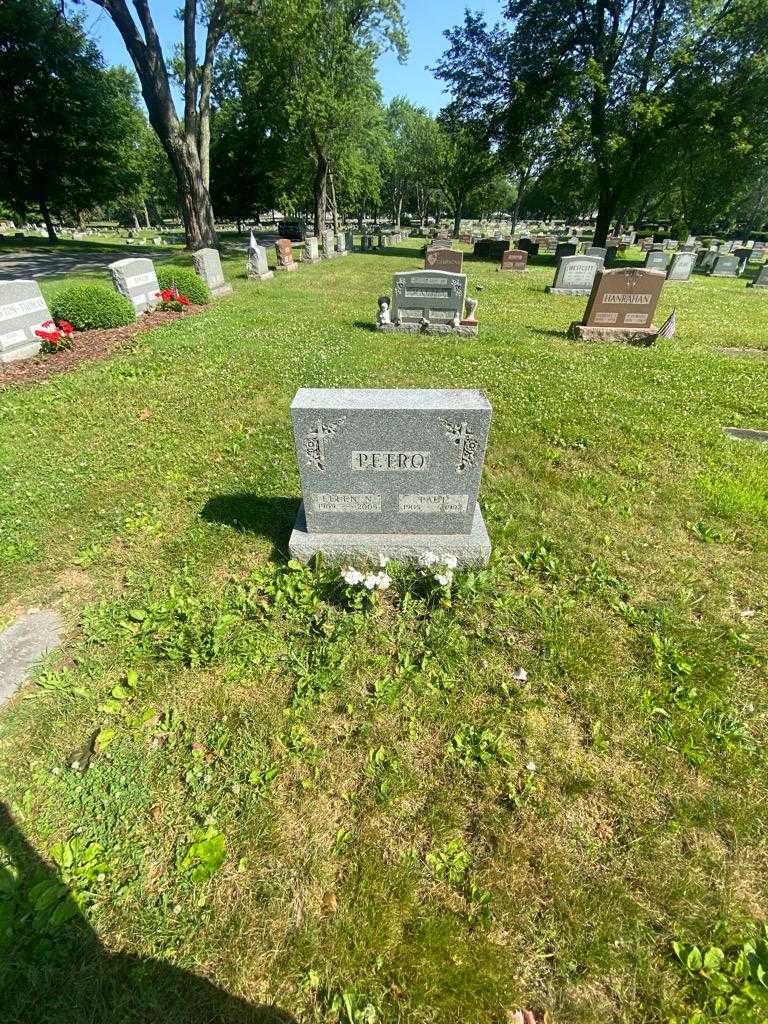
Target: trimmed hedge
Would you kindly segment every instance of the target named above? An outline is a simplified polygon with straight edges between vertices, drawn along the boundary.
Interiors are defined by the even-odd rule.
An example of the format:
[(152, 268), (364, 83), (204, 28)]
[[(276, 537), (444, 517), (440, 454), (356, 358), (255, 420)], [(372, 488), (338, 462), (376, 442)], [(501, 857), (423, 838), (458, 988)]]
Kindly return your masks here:
[(136, 318), (132, 303), (125, 297), (107, 285), (92, 283), (81, 283), (68, 286), (59, 290), (48, 304), (52, 317), (56, 320), (65, 320), (70, 322), (76, 331), (113, 328), (132, 324)]
[(157, 277), (161, 289), (169, 289), (175, 286), (179, 293), (185, 296), (194, 304), (206, 304), (211, 302), (211, 295), (207, 286), (194, 270), (188, 268), (162, 265), (157, 268)]

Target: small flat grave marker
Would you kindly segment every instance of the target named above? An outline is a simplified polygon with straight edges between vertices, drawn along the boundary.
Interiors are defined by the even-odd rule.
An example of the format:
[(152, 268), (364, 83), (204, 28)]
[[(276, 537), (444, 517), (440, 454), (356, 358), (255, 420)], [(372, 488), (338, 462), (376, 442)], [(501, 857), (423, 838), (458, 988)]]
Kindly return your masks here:
[(306, 562), (320, 551), (327, 560), (377, 564), (381, 556), (402, 560), (417, 560), (430, 550), (440, 557), (454, 556), (461, 565), (487, 563), (491, 546), (477, 501), (492, 410), (483, 392), (467, 390), (300, 389), (293, 400), (291, 411), (303, 500), (289, 545), (292, 556)]
[(724, 432), (735, 439), (744, 440), (750, 440), (764, 443), (768, 443), (768, 431), (746, 428), (724, 427)]
[(64, 623), (58, 613), (48, 610), (34, 610), (22, 616), (0, 633), (0, 706), (7, 702), (18, 688), (27, 678), (33, 667), (50, 651), (59, 646)]
[(32, 280), (0, 281), (0, 363), (6, 363), (35, 356), (40, 352), (41, 340), (35, 335), (35, 331), (42, 328), (43, 323), (51, 318), (47, 305), (37, 282)]
[(113, 283), (116, 290), (125, 296), (132, 302), (136, 314), (142, 313), (154, 307), (158, 302), (158, 294), (160, 290), (154, 266), (150, 259), (142, 258), (127, 258), (115, 262), (109, 265)]

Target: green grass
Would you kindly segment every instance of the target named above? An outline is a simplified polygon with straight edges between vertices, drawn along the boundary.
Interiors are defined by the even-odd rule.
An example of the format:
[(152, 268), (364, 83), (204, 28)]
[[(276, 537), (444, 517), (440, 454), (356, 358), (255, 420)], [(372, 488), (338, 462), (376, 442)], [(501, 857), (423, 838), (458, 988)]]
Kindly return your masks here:
[[(224, 260), (235, 294), (198, 315), (141, 335), (114, 358), (0, 396), (0, 623), (31, 604), (60, 607), (70, 627), (66, 646), (0, 716), (0, 788), (16, 822), (7, 848), (32, 872), (19, 833), (75, 894), (77, 915), (60, 926), (38, 911), (24, 876), (4, 905), (14, 955), (0, 962), (0, 997), (8, 1022), (241, 1020), (222, 992), (260, 1007), (274, 1004), (300, 1021), (501, 1024), (521, 1005), (562, 1024), (718, 1021), (710, 975), (682, 965), (673, 948), (724, 948), (729, 965), (766, 919), (766, 580), (768, 576), (768, 447), (726, 438), (722, 425), (768, 427), (768, 362), (723, 356), (719, 347), (768, 347), (768, 297), (739, 280), (706, 279), (664, 288), (657, 323), (678, 307), (678, 337), (647, 350), (567, 342), (563, 333), (587, 300), (544, 295), (554, 269), (541, 257), (524, 276), (501, 275), (491, 263), (465, 262), (482, 327), (477, 340), (378, 335), (369, 329), (393, 271), (418, 267), (417, 240), (383, 255), (354, 255), (257, 285), (244, 280), (244, 254)], [(482, 387), (494, 409), (481, 498), (495, 550), (488, 571), (459, 575), (450, 601), (438, 598), (413, 571), (395, 569), (392, 589), (368, 606), (351, 603), (334, 572), (288, 567), (285, 548), (300, 494), (288, 409), (297, 387)], [(64, 867), (59, 844), (75, 837), (98, 846)], [(262, 1009), (253, 1020), (283, 1020)]]

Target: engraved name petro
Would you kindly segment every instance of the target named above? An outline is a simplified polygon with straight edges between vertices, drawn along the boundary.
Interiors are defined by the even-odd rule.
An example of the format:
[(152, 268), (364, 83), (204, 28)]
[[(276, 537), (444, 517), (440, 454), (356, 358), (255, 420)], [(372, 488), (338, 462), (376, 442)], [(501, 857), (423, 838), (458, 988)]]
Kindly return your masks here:
[(352, 471), (392, 471), (396, 472), (421, 471), (426, 471), (429, 465), (430, 452), (424, 451), (352, 451), (349, 464)]

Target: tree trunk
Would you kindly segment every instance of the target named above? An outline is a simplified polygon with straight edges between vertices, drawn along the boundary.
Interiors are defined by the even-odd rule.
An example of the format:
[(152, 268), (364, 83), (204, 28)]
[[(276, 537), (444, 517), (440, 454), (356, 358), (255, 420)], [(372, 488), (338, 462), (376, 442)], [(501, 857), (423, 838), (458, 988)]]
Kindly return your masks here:
[(616, 204), (614, 196), (606, 189), (601, 189), (600, 193), (597, 218), (593, 242), (593, 245), (604, 247), (607, 239)]
[(136, 210), (135, 209), (132, 211), (133, 225), (133, 231), (140, 231), (140, 225)]
[(328, 163), (322, 151), (316, 149), (316, 165), (313, 185), (314, 207), (314, 228), (315, 236), (319, 238), (325, 226), (326, 194), (326, 188), (328, 169)]
[(151, 222), (148, 208), (145, 200), (143, 200), (143, 209), (145, 224), (145, 228), (150, 229), (151, 227)]
[(361, 234), (364, 229), (364, 210), (363, 206), (361, 206), (358, 213), (358, 230)]
[(395, 215), (395, 227), (398, 231), (401, 227), (401, 223), (403, 200), (403, 196), (401, 192), (398, 196), (394, 211)]
[(44, 219), (49, 239), (53, 244), (59, 241), (54, 227), (49, 208), (45, 202), (41, 200), (40, 203), (40, 209)]
[(192, 141), (173, 139), (167, 149), (178, 185), (187, 246), (192, 251), (207, 247), (217, 247), (218, 243), (214, 222), (214, 216), (209, 194), (203, 183), (202, 170), (196, 147)]
[(460, 233), (463, 205), (463, 200), (459, 200), (454, 212), (453, 238), (458, 238)]
[(339, 229), (339, 221), (337, 205), (335, 188), (332, 170), (329, 167), (328, 176), (330, 187), (331, 206), (332, 212), (334, 233), (338, 233)]

